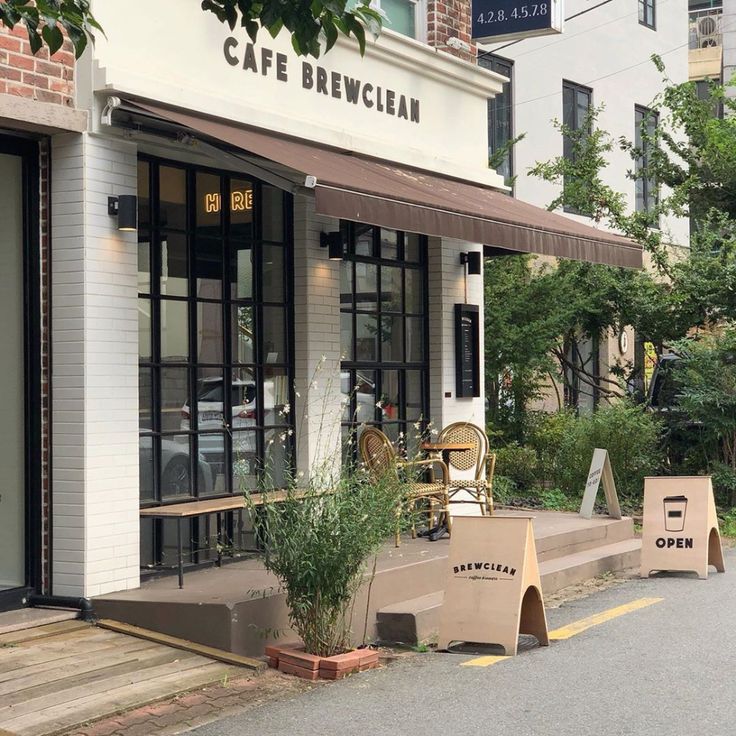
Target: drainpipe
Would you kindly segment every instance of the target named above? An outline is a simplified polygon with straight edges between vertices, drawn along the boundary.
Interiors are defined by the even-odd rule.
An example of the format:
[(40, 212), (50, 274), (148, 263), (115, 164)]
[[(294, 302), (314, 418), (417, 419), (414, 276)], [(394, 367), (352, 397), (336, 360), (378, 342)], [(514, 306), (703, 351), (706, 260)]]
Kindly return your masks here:
[(32, 607), (42, 607), (63, 608), (76, 609), (80, 611), (80, 618), (85, 621), (93, 623), (96, 619), (90, 599), (84, 597), (62, 596), (31, 594), (28, 598), (28, 605)]

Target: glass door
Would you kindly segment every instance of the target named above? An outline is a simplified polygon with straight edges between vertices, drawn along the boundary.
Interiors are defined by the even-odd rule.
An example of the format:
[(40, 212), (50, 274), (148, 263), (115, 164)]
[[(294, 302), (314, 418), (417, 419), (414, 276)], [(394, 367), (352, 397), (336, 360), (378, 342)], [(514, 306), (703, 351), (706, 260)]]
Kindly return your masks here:
[(38, 276), (37, 262), (32, 265), (31, 254), (38, 255), (37, 147), (30, 143), (0, 137), (0, 313), (2, 317), (2, 348), (0, 352), (0, 403), (3, 415), (0, 432), (0, 610), (22, 604), (24, 595), (36, 584), (39, 551), (32, 519), (40, 504), (32, 504), (31, 483), (40, 473), (40, 466), (29, 468), (39, 441), (32, 436), (37, 426), (34, 416), (40, 411), (39, 402), (32, 397), (34, 379), (38, 379), (36, 354), (39, 346), (31, 347), (31, 337), (39, 341), (38, 315), (38, 284), (32, 281), (31, 272)]

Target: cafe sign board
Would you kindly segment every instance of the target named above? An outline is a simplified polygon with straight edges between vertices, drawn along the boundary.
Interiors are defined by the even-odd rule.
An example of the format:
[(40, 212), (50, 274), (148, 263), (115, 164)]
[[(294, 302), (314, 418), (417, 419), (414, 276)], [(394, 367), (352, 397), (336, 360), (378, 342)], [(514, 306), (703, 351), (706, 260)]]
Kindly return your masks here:
[(531, 517), (468, 517), (460, 516), (453, 519), (448, 568), (440, 625), (438, 649), (445, 650), (454, 643), (480, 643), (501, 645), (509, 657), (517, 654), (519, 634), (531, 634), (545, 647), (549, 641)]
[(609, 516), (615, 519), (621, 519), (622, 517), (610, 461), (607, 450), (600, 448), (596, 448), (593, 454), (580, 511), (582, 517), (588, 519), (592, 518), (595, 503), (601, 482), (603, 483), (605, 498)]
[(702, 578), (707, 578), (709, 565), (713, 565), (719, 573), (725, 571), (711, 478), (707, 476), (691, 477), (653, 477), (645, 478), (641, 566), (641, 577), (648, 577), (653, 571), (694, 571)]
[(563, 0), (472, 0), (472, 37), (474, 41), (484, 43), (561, 33), (563, 28)]

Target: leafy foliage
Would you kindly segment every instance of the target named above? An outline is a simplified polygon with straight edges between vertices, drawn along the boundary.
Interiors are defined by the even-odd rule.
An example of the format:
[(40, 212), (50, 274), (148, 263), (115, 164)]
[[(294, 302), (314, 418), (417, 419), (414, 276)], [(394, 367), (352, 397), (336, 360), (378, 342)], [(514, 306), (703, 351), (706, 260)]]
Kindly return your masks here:
[(579, 417), (562, 436), (556, 461), (556, 483), (568, 494), (579, 496), (583, 493), (594, 448), (607, 448), (618, 492), (622, 497), (641, 498), (644, 477), (655, 473), (659, 464), (659, 444), (660, 428), (658, 420), (640, 406), (635, 406), (626, 401), (620, 401), (608, 407), (604, 407), (590, 415)]
[(372, 481), (365, 473), (339, 479), (329, 487), (312, 484), (303, 496), (291, 486), (284, 501), (275, 501), (264, 491), (265, 504), (253, 507), (253, 497), (246, 495), (246, 503), (258, 519), (265, 548), (264, 564), (279, 580), (285, 590), (290, 622), (301, 638), (308, 653), (326, 657), (349, 650), (352, 608), (357, 591), (364, 577), (367, 561), (395, 529), (402, 487), (388, 478), (382, 481)]
[(703, 432), (711, 441), (716, 450), (711, 459), (716, 463), (716, 470), (719, 476), (728, 476), (730, 470), (731, 478), (722, 477), (719, 485), (730, 486), (730, 504), (736, 505), (736, 445), (736, 328), (729, 328), (719, 333), (704, 334), (696, 338), (688, 338), (675, 344), (674, 348), (682, 358), (675, 363), (674, 376), (680, 392), (677, 397), (677, 405), (694, 422), (701, 425)]
[[(380, 34), (385, 16), (381, 10), (370, 6), (370, 0), (248, 0), (201, 0), (202, 10), (214, 13), (218, 19), (233, 29), (238, 25), (243, 26), (254, 43), (260, 29), (265, 28), (274, 38), (284, 27), (290, 33), (293, 47), (298, 55), (319, 57), (322, 50), (321, 40), (324, 40), (324, 50), (329, 51), (335, 44), (340, 34), (356, 38), (362, 55), (365, 50), (367, 32), (375, 38)], [(91, 12), (89, 0), (0, 0), (0, 24), (12, 29), (18, 22), (26, 26), (32, 51), (35, 55), (45, 44), (52, 55), (61, 48), (66, 34), (73, 44), (78, 59), (90, 41), (94, 42), (94, 31), (104, 32)]]
[(0, 24), (12, 29), (19, 23), (26, 27), (32, 52), (36, 54), (45, 44), (52, 55), (62, 47), (65, 35), (71, 40), (78, 59), (88, 44), (88, 39), (94, 41), (94, 30), (102, 31), (91, 12), (89, 0), (3, 0), (0, 4)]
[(365, 52), (366, 30), (376, 38), (382, 30), (383, 12), (370, 6), (370, 0), (361, 0), (357, 3), (341, 0), (202, 0), (202, 8), (215, 14), (219, 20), (233, 29), (238, 25), (243, 26), (254, 44), (260, 28), (265, 28), (274, 38), (284, 27), (291, 35), (293, 48), (298, 55), (319, 57), (321, 52), (320, 36), (324, 35), (326, 52), (333, 47), (341, 33), (347, 36), (353, 36), (358, 42), (361, 54)]

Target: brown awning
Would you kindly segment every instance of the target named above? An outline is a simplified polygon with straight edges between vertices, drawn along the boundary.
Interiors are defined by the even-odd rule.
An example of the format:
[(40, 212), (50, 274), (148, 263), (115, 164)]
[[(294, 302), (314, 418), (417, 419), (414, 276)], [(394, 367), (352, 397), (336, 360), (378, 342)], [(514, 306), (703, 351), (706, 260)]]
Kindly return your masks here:
[(640, 246), (631, 241), (515, 199), (491, 188), (344, 151), (332, 149), (303, 141), (136, 101), (135, 105), (145, 111), (209, 137), (226, 143), (315, 178), (316, 209), (320, 214), (423, 234), (448, 237), (511, 251), (532, 253), (632, 268), (642, 268), (642, 251)]

